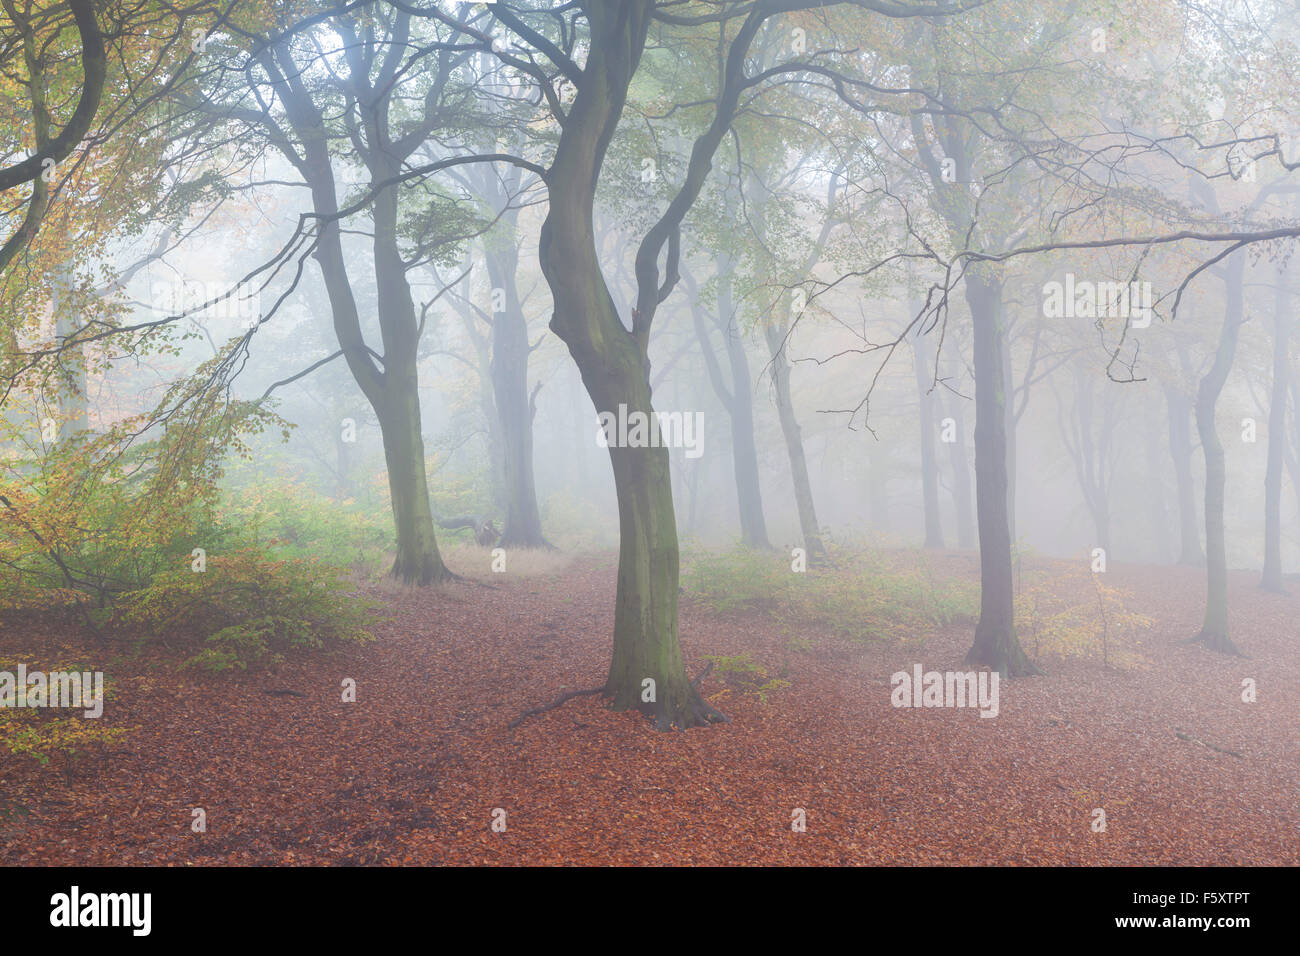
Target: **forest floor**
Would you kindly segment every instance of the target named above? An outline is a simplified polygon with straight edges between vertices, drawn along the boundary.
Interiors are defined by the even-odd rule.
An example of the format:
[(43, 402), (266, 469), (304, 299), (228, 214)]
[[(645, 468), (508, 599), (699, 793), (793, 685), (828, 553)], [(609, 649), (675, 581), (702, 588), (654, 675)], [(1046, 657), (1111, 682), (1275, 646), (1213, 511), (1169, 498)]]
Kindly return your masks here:
[[(109, 655), (92, 642), (31, 623), (6, 627), (5, 651), (12, 658), (102, 660), (113, 687), (104, 721), (137, 729), (110, 753), (79, 761), (73, 774), (10, 759), (0, 774), (0, 864), (1288, 864), (1300, 861), (1300, 583), (1289, 597), (1260, 593), (1253, 572), (1231, 575), (1232, 633), (1248, 659), (1223, 657), (1181, 642), (1199, 628), (1204, 580), (1198, 569), (1113, 565), (1107, 576), (1154, 625), (1141, 636), (1139, 663), (1122, 668), (1072, 656), (1041, 660), (1050, 676), (1001, 683), (999, 715), (985, 720), (975, 709), (893, 708), (889, 675), (898, 670), (960, 670), (973, 628), (951, 624), (903, 646), (821, 634), (756, 610), (716, 613), (683, 593), (680, 630), (690, 676), (703, 671), (706, 655), (747, 656), (777, 680), (764, 689), (754, 677), (719, 666), (700, 689), (732, 722), (704, 729), (659, 734), (641, 715), (610, 712), (596, 696), (575, 699), (509, 729), (512, 719), (569, 691), (601, 684), (609, 659), (616, 557), (596, 553), (522, 577), (497, 575), (429, 590), (370, 588), (389, 610), (373, 644), (288, 661), (274, 673), (199, 679), (181, 677), (154, 656)], [(940, 573), (978, 579), (972, 555), (945, 552), (931, 559)], [(357, 682), (357, 703), (342, 703), (340, 685), (349, 676)], [(206, 810), (206, 833), (191, 832), (193, 809)], [(1258, 701), (1242, 702), (1244, 678), (1256, 681)], [(807, 832), (791, 831), (795, 808), (805, 811)], [(506, 811), (504, 833), (491, 828), (496, 808)], [(1105, 832), (1094, 832), (1095, 809), (1105, 811)]]

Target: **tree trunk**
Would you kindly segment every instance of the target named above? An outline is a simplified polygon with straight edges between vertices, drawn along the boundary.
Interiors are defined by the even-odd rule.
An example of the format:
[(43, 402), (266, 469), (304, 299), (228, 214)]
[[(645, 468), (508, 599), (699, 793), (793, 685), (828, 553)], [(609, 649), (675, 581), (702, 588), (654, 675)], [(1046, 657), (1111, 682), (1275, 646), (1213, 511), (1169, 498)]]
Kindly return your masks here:
[(1289, 383), (1289, 359), (1288, 348), (1291, 320), (1287, 310), (1289, 290), (1286, 283), (1287, 271), (1279, 269), (1275, 297), (1272, 381), (1269, 410), (1267, 463), (1265, 481), (1265, 554), (1260, 588), (1277, 593), (1285, 593), (1282, 580), (1281, 545), (1281, 504), (1284, 457), (1288, 438), (1286, 424)]
[[(609, 449), (618, 503), (620, 536), (613, 653), (604, 692), (615, 710), (638, 710), (653, 718), (657, 729), (686, 728), (726, 719), (702, 700), (686, 675), (679, 642), (677, 611), (679, 568), (679, 548), (671, 487), (669, 453), (665, 447), (620, 447), (612, 440)], [(585, 356), (584, 344), (570, 344), (570, 350), (583, 372), (583, 380), (598, 410), (616, 414), (620, 405), (651, 418), (654, 414), (648, 380), (642, 358), (629, 337), (612, 345), (611, 354), (597, 364)], [(574, 261), (560, 252), (569, 244), (558, 238), (553, 225), (544, 247), (543, 264), (555, 293), (556, 315), (551, 327), (565, 342), (574, 331), (576, 310), (604, 301), (614, 321), (613, 306), (598, 272), (589, 273), (590, 289), (576, 297), (556, 278), (553, 263)]]
[(797, 509), (807, 557), (810, 562), (824, 559), (826, 554), (820, 535), (800, 428), (795, 415), (790, 389), (790, 367), (785, 357), (784, 346), (788, 329), (784, 323), (769, 323), (764, 331), (771, 358), (771, 371), (775, 401), (790, 463)]
[[(935, 371), (932, 365), (933, 355), (922, 329), (925, 324), (919, 322), (911, 337), (913, 364), (919, 406), (922, 485), (925, 531), (924, 548), (944, 548), (944, 542), (939, 507), (938, 474), (935, 446), (934, 394), (933, 389)], [(921, 311), (921, 303), (912, 303), (910, 315), (915, 316)]]
[(1244, 256), (1236, 253), (1227, 260), (1226, 301), (1225, 316), (1213, 364), (1199, 385), (1196, 402), (1196, 421), (1205, 459), (1206, 478), (1205, 493), (1205, 520), (1207, 587), (1206, 609), (1202, 629), (1193, 640), (1221, 653), (1241, 655), (1229, 636), (1225, 526), (1225, 501), (1226, 479), (1225, 453), (1215, 425), (1216, 405), (1234, 360), (1239, 331), (1243, 317), (1243, 284)]
[(1159, 477), (1167, 472), (1161, 467), (1160, 454), (1160, 422), (1158, 410), (1149, 403), (1144, 403), (1144, 434), (1143, 438), (1146, 472), (1147, 510), (1150, 523), (1149, 530), (1151, 546), (1144, 558), (1154, 563), (1163, 563), (1173, 551), (1173, 546), (1166, 499), (1166, 489)]
[(1165, 390), (1169, 423), (1169, 444), (1176, 480), (1178, 504), (1180, 543), (1178, 565), (1202, 566), (1206, 560), (1201, 545), (1196, 509), (1192, 465), (1193, 452), (1190, 425), (1193, 403), (1173, 387), (1166, 385)]
[[(970, 550), (976, 547), (976, 541), (973, 517), (970, 466), (965, 438), (964, 413), (964, 400), (960, 395), (951, 394), (947, 407), (954, 423), (955, 441), (949, 444), (949, 454), (953, 477), (952, 495), (956, 512), (958, 539), (958, 547), (963, 550)], [(949, 377), (955, 379), (955, 369), (949, 368)]]
[(499, 247), (489, 245), (486, 255), (488, 275), (493, 289), (504, 291), (504, 311), (492, 314), (492, 351), (491, 370), (495, 408), (501, 430), (506, 514), (500, 545), (504, 547), (539, 548), (550, 547), (543, 536), (536, 495), (533, 462), (533, 424), (534, 410), (527, 386), (529, 347), (527, 327), (518, 295), (516, 277), (519, 253), (513, 245)]
[[(719, 256), (717, 262), (719, 285), (716, 320), (712, 323), (721, 334), (728, 359), (730, 386), (721, 372), (705, 320), (704, 309), (692, 303), (692, 316), (710, 382), (717, 397), (728, 413), (732, 442), (733, 469), (743, 544), (755, 548), (770, 548), (763, 510), (754, 427), (752, 389), (749, 364), (740, 330), (733, 321), (733, 306), (729, 276), (733, 266), (727, 256)], [(692, 282), (688, 283), (694, 301), (699, 301)]]
[(467, 301), (453, 298), (452, 303), (460, 316), (466, 335), (474, 349), (480, 406), (485, 430), (489, 472), (489, 497), (493, 508), (503, 514), (506, 509), (505, 460), (500, 416), (497, 411), (492, 368), (492, 342), (489, 334), (483, 334), (477, 327), (478, 313), (473, 304)]
[[(301, 143), (302, 154), (282, 142), (279, 146), (310, 187), (314, 212), (320, 217), (315, 252), (329, 301), (335, 334), (350, 371), (377, 415), (383, 438), (398, 549), (392, 571), (403, 583), (425, 585), (450, 577), (437, 547), (427, 486), (418, 385), (418, 345), (420, 334), (404, 260), (398, 242), (398, 193), (391, 187), (378, 192), (374, 200), (372, 246), (377, 315), (383, 347), (382, 368), (365, 339), (341, 241), (338, 197), (324, 115), (305, 87), (274, 74), (271, 84), (286, 104), (287, 119)], [(388, 148), (367, 155), (366, 164), (372, 183), (394, 181), (407, 157)], [(385, 97), (378, 97), (367, 104), (367, 122), (378, 143), (377, 126), (387, 122)]]
[[(391, 574), (405, 583), (424, 586), (452, 576), (443, 564), (436, 540), (426, 474), (418, 380), (418, 326), (405, 262), (398, 247), (398, 192), (389, 188), (376, 197), (373, 209), (373, 246), (377, 309), (385, 356), (381, 398), (374, 408), (380, 420), (397, 534), (397, 553)], [(397, 176), (399, 167), (396, 157), (384, 156), (373, 159), (372, 172), (383, 181)]]
[[(618, 414), (620, 404), (630, 413), (653, 415), (646, 343), (621, 321), (600, 268), (594, 237), (593, 206), (601, 166), (642, 52), (655, 5), (652, 0), (630, 0), (625, 3), (589, 6), (590, 41), (582, 80), (568, 114), (547, 177), (551, 198), (539, 241), (540, 264), (555, 303), (550, 329), (567, 345), (598, 413)], [(611, 441), (610, 454), (619, 508), (620, 543), (613, 654), (604, 692), (615, 710), (637, 709), (653, 717), (657, 728), (684, 728), (726, 719), (704, 702), (687, 677), (679, 643), (677, 612), (679, 557), (667, 448), (621, 447)]]
[(725, 329), (725, 339), (733, 386), (731, 404), (729, 408), (732, 434), (733, 458), (743, 541), (750, 547), (766, 549), (770, 547), (763, 510), (754, 424), (753, 396), (749, 364), (739, 329), (734, 327)]
[(1293, 419), (1292, 443), (1285, 451), (1287, 469), (1291, 479), (1292, 488), (1296, 498), (1296, 511), (1297, 521), (1300, 522), (1300, 379), (1289, 375), (1291, 396), (1291, 412)]
[(388, 373), (397, 376), (397, 381), (390, 381), (385, 404), (375, 409), (380, 423), (388, 475), (392, 509), (396, 527), (397, 551), (391, 574), (407, 584), (425, 586), (451, 576), (442, 562), (435, 536), (424, 463), (425, 458), (413, 351), (410, 359)]
[(966, 295), (973, 317), (976, 403), (975, 455), (977, 519), (979, 531), (981, 575), (981, 609), (973, 644), (966, 657), (967, 663), (991, 668), (1006, 676), (1023, 676), (1043, 673), (1026, 657), (1015, 632), (1011, 541), (1008, 508), (1006, 377), (1002, 365), (1003, 359), (1001, 314), (998, 305), (1000, 281), (971, 271), (965, 278)]
[[(610, 449), (617, 489), (620, 524), (620, 553), (615, 624), (615, 642), (606, 689), (615, 710), (637, 709), (653, 718), (657, 729), (683, 728), (710, 722), (722, 717), (701, 699), (686, 677), (679, 643), (677, 617), (679, 554), (669, 472), (669, 455), (666, 448)], [(648, 403), (634, 406), (648, 408)]]
[(1001, 362), (1001, 372), (1004, 378), (1003, 387), (1005, 399), (1004, 413), (1006, 417), (1005, 433), (1006, 445), (1007, 508), (1007, 518), (1010, 539), (1014, 547), (1017, 541), (1016, 490), (1018, 463), (1016, 432), (1016, 418), (1013, 407), (1015, 385), (1012, 370), (1011, 345), (1007, 331), (1000, 283), (994, 293), (993, 309), (996, 309), (1000, 340)]

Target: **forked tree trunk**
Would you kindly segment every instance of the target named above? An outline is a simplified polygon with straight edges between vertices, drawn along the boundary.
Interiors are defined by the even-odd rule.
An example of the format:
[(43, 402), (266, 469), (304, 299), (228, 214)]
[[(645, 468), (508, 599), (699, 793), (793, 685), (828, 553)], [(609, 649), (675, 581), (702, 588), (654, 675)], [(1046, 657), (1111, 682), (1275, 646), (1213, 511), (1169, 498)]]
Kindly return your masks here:
[[(398, 246), (398, 193), (390, 188), (376, 197), (373, 208), (373, 248), (377, 305), (386, 363), (377, 395), (370, 396), (381, 426), (397, 535), (397, 551), (391, 574), (404, 583), (425, 586), (450, 577), (437, 546), (425, 467), (418, 374), (419, 329), (405, 262)], [(396, 157), (385, 155), (372, 158), (372, 173), (384, 181), (396, 177), (399, 167)]]
[[(406, 584), (426, 585), (451, 577), (438, 551), (428, 493), (418, 386), (417, 355), (420, 331), (399, 238), (397, 189), (382, 189), (374, 198), (372, 247), (377, 316), (382, 340), (382, 367), (374, 361), (378, 354), (367, 345), (341, 241), (338, 197), (324, 112), (295, 75), (292, 81), (273, 73), (270, 83), (286, 106), (286, 119), (301, 144), (301, 155), (284, 140), (274, 140), (310, 187), (314, 212), (320, 219), (314, 252), (328, 296), (335, 334), (351, 373), (380, 421), (398, 547), (392, 573)], [(392, 183), (410, 154), (398, 155), (391, 144), (364, 157), (372, 183)], [(386, 126), (389, 98), (361, 96), (358, 101), (366, 104), (368, 129)], [(364, 77), (352, 75), (353, 83), (364, 84)]]
[(1011, 541), (1008, 508), (1006, 384), (1003, 361), (1001, 313), (998, 304), (1000, 281), (971, 271), (965, 278), (966, 296), (973, 318), (976, 403), (975, 447), (976, 501), (980, 548), (981, 580), (981, 609), (973, 643), (966, 657), (967, 663), (991, 668), (1006, 676), (1023, 676), (1043, 673), (1026, 656), (1015, 632)]
[(1205, 617), (1200, 632), (1192, 640), (1220, 653), (1241, 655), (1229, 636), (1225, 520), (1226, 469), (1224, 449), (1215, 425), (1216, 405), (1233, 363), (1243, 312), (1243, 283), (1244, 257), (1238, 253), (1227, 261), (1226, 300), (1225, 316), (1213, 364), (1199, 384), (1196, 403), (1196, 421), (1205, 459), (1205, 520), (1207, 589)]
[[(452, 577), (438, 550), (429, 498), (422, 433), (415, 340), (412, 336), (403, 347), (393, 347), (392, 342), (414, 331), (413, 309), (404, 277), (399, 287), (380, 293), (381, 326), (386, 320), (401, 328), (387, 327), (390, 360), (382, 373), (374, 370), (368, 351), (361, 338), (355, 301), (349, 284), (341, 250), (332, 236), (335, 228), (331, 223), (322, 230), (324, 237), (317, 252), (335, 320), (335, 327), (348, 364), (377, 416), (384, 448), (396, 536), (396, 555), (391, 574), (407, 585), (427, 585)], [(385, 316), (389, 308), (399, 313), (402, 291), (412, 314), (409, 323)]]
[[(633, 333), (620, 319), (601, 270), (594, 238), (593, 213), (595, 193), (605, 152), (616, 127), (645, 42), (655, 4), (650, 0), (632, 0), (616, 4), (593, 4), (587, 9), (591, 37), (582, 80), (567, 116), (547, 179), (551, 199), (539, 240), (540, 263), (554, 300), (551, 328), (568, 347), (598, 414), (626, 412), (653, 415), (647, 355), (648, 328), (633, 310)], [(726, 719), (703, 700), (687, 677), (679, 643), (677, 615), (679, 556), (667, 449), (646, 447), (625, 448), (610, 446), (620, 520), (620, 549), (613, 654), (604, 693), (616, 710), (637, 709), (653, 717), (658, 728), (695, 726)]]

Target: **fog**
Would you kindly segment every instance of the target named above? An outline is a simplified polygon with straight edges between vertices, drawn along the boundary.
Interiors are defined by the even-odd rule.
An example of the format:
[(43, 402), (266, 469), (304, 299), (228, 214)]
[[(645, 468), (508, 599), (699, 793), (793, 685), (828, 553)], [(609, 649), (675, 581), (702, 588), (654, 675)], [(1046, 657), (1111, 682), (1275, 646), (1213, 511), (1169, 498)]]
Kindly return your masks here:
[[(90, 864), (943, 864), (1160, 865), (1296, 864), (1296, 616), (1300, 606), (1300, 274), (1293, 255), (1300, 232), (1300, 11), (1288, 0), (1013, 3), (1008, 0), (504, 0), (500, 2), (4, 0), (0, 34), (0, 763), (0, 861), (73, 860), (57, 837), (94, 818)], [(6, 824), (9, 800), (33, 821)]]

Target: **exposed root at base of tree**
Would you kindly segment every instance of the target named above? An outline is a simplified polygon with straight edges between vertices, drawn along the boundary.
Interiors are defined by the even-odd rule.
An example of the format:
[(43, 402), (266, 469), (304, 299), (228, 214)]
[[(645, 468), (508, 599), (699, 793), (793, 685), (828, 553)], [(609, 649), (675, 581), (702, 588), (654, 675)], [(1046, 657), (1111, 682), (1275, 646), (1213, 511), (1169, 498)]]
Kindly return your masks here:
[(980, 667), (987, 667), (993, 671), (997, 671), (1003, 678), (1012, 678), (1036, 676), (1047, 676), (1045, 671), (1028, 658), (1023, 652), (1012, 656), (1001, 654), (990, 655), (983, 650), (972, 647), (963, 660), (964, 664)]
[(690, 682), (692, 688), (698, 690), (699, 684), (713, 671), (716, 661), (710, 660), (702, 672), (694, 679)]
[(1217, 653), (1243, 658), (1248, 658), (1232, 641), (1226, 634), (1207, 632), (1203, 630), (1196, 635), (1183, 641), (1182, 643), (1202, 646)]
[(426, 587), (449, 582), (465, 580), (460, 576), (452, 572), (443, 565), (440, 571), (428, 570), (413, 574), (409, 574), (401, 567), (399, 562), (395, 562), (393, 566), (388, 573), (388, 577), (396, 579), (405, 586), (414, 587)]
[(703, 700), (695, 691), (692, 684), (692, 696), (685, 708), (668, 710), (661, 709), (654, 712), (656, 731), (684, 730), (693, 727), (707, 726), (716, 723), (729, 723), (730, 719)]
[[(537, 716), (555, 709), (572, 699), (579, 697), (606, 693), (607, 684), (603, 684), (596, 687), (567, 692), (561, 695), (551, 703), (525, 711), (508, 723), (508, 729), (514, 729), (529, 717)], [(723, 723), (730, 722), (728, 718), (698, 697), (692, 708), (692, 714), (702, 723)], [(693, 691), (698, 690), (698, 686), (713, 669), (715, 662), (710, 661), (699, 675), (689, 683)], [(668, 727), (661, 727), (662, 716), (656, 715), (656, 729), (671, 729), (672, 725), (671, 720)]]

